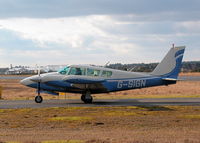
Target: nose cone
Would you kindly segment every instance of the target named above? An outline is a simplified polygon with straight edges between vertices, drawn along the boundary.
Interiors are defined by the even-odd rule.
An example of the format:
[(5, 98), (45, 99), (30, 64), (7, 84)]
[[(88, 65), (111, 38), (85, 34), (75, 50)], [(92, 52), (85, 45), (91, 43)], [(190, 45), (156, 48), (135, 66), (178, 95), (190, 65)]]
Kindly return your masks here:
[(32, 76), (30, 79), (31, 81), (36, 82), (41, 82), (42, 81), (42, 77), (37, 75), (38, 76)]
[(27, 78), (26, 78), (22, 80), (19, 82), (24, 85), (27, 85)]
[(33, 77), (29, 77), (27, 78), (26, 78), (20, 81), (20, 83), (26, 86), (29, 86), (35, 82), (31, 80), (32, 78)]
[(42, 74), (41, 76), (35, 75), (24, 79), (20, 81), (20, 83), (26, 86), (30, 86), (30, 87), (34, 84), (39, 83), (37, 82), (42, 82)]
[(26, 86), (28, 86), (31, 82), (30, 78), (26, 78), (22, 80), (21, 79), (20, 83)]

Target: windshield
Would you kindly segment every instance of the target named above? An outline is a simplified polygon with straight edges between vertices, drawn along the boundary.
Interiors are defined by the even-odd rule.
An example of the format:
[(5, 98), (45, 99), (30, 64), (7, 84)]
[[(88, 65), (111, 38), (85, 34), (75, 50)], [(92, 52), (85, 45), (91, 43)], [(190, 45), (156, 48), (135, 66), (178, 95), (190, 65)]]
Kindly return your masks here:
[(70, 67), (66, 67), (62, 69), (58, 72), (61, 74), (68, 74)]

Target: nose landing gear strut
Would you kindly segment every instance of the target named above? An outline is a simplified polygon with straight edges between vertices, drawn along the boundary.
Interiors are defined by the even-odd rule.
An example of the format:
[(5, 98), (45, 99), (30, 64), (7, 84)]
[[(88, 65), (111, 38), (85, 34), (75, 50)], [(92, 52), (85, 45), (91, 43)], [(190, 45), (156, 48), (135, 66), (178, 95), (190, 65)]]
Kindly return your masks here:
[(38, 82), (38, 88), (37, 92), (38, 94), (35, 98), (35, 102), (38, 103), (42, 103), (43, 99), (41, 95), (40, 97), (40, 82)]

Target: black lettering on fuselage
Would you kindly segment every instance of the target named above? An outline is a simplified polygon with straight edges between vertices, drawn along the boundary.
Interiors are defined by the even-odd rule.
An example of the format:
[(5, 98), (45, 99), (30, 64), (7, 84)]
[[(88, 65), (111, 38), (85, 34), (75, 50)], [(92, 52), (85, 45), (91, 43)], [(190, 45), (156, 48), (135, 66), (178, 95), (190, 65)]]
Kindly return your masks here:
[(146, 80), (142, 80), (138, 79), (139, 80), (130, 80), (126, 81), (128, 80), (124, 81), (118, 81), (117, 89), (118, 88), (141, 88), (146, 86)]

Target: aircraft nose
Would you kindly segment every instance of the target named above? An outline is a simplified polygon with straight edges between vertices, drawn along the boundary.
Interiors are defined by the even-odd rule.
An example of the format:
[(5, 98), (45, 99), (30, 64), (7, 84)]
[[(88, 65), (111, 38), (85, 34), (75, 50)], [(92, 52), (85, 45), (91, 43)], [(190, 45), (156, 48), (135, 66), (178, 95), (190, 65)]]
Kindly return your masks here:
[(26, 86), (28, 86), (30, 82), (30, 79), (28, 78), (26, 78), (22, 80), (21, 79), (20, 83)]
[(32, 76), (24, 79), (20, 81), (20, 83), (26, 86), (30, 86), (30, 85), (35, 83), (42, 82), (42, 77), (37, 75), (33, 76)]
[(31, 81), (36, 82), (41, 82), (42, 81), (42, 77), (40, 76), (34, 76), (30, 78)]

